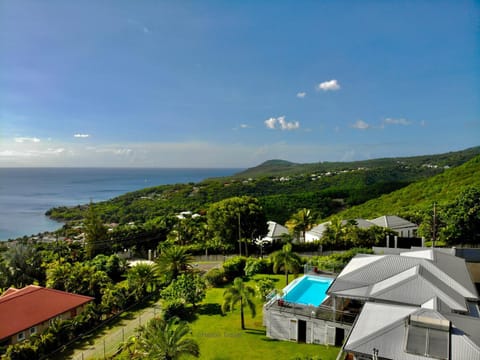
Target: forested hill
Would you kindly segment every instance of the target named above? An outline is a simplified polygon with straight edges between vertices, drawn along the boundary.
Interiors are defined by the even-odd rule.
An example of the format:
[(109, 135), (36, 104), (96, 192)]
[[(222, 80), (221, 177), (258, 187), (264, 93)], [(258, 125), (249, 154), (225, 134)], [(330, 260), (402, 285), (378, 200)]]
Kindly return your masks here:
[(410, 157), (406, 157), (384, 158), (360, 161), (346, 162), (324, 162), (300, 164), (282, 160), (269, 160), (255, 167), (250, 168), (235, 175), (237, 177), (281, 176), (286, 176), (324, 172), (329, 172), (346, 170), (350, 169), (365, 168), (373, 169), (378, 168), (395, 167), (399, 164), (406, 166), (418, 167), (420, 166), (453, 167), (460, 165), (480, 154), (480, 146), (475, 147), (459, 151), (433, 155), (426, 155)]
[[(208, 179), (199, 183), (164, 185), (129, 193), (95, 205), (105, 222), (128, 223), (128, 222), (143, 223), (153, 219), (177, 214), (182, 211), (191, 211), (205, 214), (212, 203), (235, 196), (248, 195), (257, 198), (264, 209), (268, 219), (284, 224), (292, 214), (303, 208), (311, 209), (316, 218), (325, 218), (347, 208), (361, 204), (404, 187), (420, 180), (451, 171), (445, 170), (473, 158), (475, 153), (480, 153), (480, 146), (460, 152), (411, 158), (383, 159), (371, 160), (362, 162), (317, 164), (329, 166), (322, 171), (315, 171), (307, 166), (304, 170), (296, 175), (285, 173), (270, 176), (258, 171), (258, 176), (237, 176), (229, 178)], [(69, 208), (56, 208), (48, 211), (47, 215), (60, 220), (79, 220), (84, 216), (86, 205)], [(271, 168), (290, 167), (290, 163), (282, 161), (267, 162)], [(389, 205), (388, 214), (395, 210)]]
[(389, 214), (412, 215), (428, 211), (433, 207), (434, 202), (440, 210), (448, 205), (453, 203), (458, 196), (469, 187), (474, 187), (480, 190), (480, 157), (479, 155), (466, 163), (455, 168), (449, 169), (433, 177), (418, 181), (407, 186), (401, 189), (368, 201), (363, 204), (352, 207), (338, 214), (338, 216), (344, 219), (363, 218), (374, 218), (378, 216)]

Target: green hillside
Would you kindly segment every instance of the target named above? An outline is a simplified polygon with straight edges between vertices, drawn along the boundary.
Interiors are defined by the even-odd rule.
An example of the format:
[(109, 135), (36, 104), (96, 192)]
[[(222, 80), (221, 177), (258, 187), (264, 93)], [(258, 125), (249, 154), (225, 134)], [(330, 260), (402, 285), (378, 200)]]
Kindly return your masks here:
[(463, 165), (447, 170), (442, 173), (430, 178), (418, 181), (394, 192), (384, 195), (348, 209), (339, 213), (338, 216), (345, 219), (358, 218), (372, 218), (387, 214), (412, 214), (432, 208), (434, 201), (440, 208), (452, 203), (459, 194), (468, 187), (472, 186), (480, 188), (480, 156), (477, 156)]
[(440, 154), (408, 157), (383, 158), (359, 161), (347, 162), (327, 162), (307, 163), (303, 164), (299, 163), (295, 163), (283, 160), (269, 160), (259, 165), (245, 170), (235, 175), (238, 178), (274, 176), (288, 176), (304, 174), (332, 172), (362, 168), (368, 169), (389, 168), (395, 168), (399, 166), (416, 168), (421, 167), (441, 168), (448, 167), (454, 167), (462, 164), (480, 154), (480, 146), (459, 151)]
[[(255, 168), (228, 178), (209, 179), (199, 183), (163, 185), (129, 193), (96, 205), (103, 218), (106, 222), (126, 223), (130, 222), (143, 223), (161, 216), (172, 215), (188, 210), (205, 214), (210, 204), (231, 197), (245, 195), (256, 197), (264, 209), (268, 219), (284, 224), (292, 214), (303, 208), (310, 208), (317, 218), (325, 218), (340, 211), (382, 196), (379, 200), (381, 204), (386, 195), (414, 183), (441, 174), (441, 179), (456, 170), (454, 167), (474, 158), (474, 154), (480, 152), (480, 146), (459, 152), (408, 158), (380, 159), (347, 163), (327, 163), (308, 165), (295, 164), (279, 160), (269, 161)], [(395, 201), (401, 205), (394, 207), (389, 203), (383, 208), (368, 211), (356, 207), (348, 212), (354, 214), (365, 212), (369, 215), (373, 213), (402, 213), (419, 204), (420, 191), (424, 189), (422, 185), (406, 192), (402, 192)], [(64, 221), (77, 220), (83, 218), (86, 205), (69, 208), (63, 207), (49, 210), (46, 214), (53, 218)], [(425, 194), (426, 207), (434, 201), (441, 203), (447, 195), (430, 185), (432, 193), (440, 198), (435, 200)], [(288, 175), (288, 169), (301, 168), (302, 172), (296, 175)], [(323, 166), (323, 171), (314, 171), (312, 166)], [(267, 176), (273, 172), (281, 171), (276, 175)], [(447, 186), (444, 191), (452, 191)], [(253, 177), (252, 171), (258, 175)], [(409, 200), (404, 204), (404, 198)], [(366, 206), (371, 206), (369, 201)]]

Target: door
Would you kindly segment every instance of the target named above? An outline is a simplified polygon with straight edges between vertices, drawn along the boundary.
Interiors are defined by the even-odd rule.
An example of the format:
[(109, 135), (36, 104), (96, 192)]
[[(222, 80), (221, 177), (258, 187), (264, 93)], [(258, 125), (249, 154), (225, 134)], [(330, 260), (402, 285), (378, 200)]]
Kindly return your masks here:
[(298, 327), (297, 342), (305, 343), (306, 341), (306, 333), (307, 329), (306, 325), (306, 321), (302, 320), (299, 320), (298, 323)]
[(335, 331), (335, 346), (342, 346), (343, 344), (344, 339), (345, 335), (345, 330), (342, 328), (336, 328)]

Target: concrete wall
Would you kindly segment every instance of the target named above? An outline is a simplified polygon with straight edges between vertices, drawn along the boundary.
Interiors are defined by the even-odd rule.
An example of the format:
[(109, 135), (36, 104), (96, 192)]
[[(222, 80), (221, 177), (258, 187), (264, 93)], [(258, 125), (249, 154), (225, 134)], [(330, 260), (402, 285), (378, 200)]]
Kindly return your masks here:
[(335, 329), (336, 327), (345, 329), (345, 335), (350, 330), (350, 326), (323, 320), (287, 313), (273, 309), (269, 309), (264, 312), (265, 325), (267, 329), (266, 334), (268, 337), (280, 340), (297, 341), (298, 329), (298, 323), (300, 319), (306, 321), (306, 343), (323, 344), (335, 345)]

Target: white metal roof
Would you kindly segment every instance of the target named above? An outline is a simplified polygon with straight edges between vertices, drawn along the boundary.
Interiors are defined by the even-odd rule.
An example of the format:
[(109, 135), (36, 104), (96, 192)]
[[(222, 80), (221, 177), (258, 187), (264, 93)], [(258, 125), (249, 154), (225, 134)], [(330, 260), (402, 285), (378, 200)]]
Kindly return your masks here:
[(367, 355), (372, 355), (373, 348), (378, 349), (378, 357), (403, 360), (431, 359), (425, 356), (408, 353), (405, 347), (407, 336), (408, 319), (412, 316), (417, 319), (424, 319), (429, 323), (434, 324), (441, 322), (451, 321), (452, 325), (450, 336), (450, 351), (452, 359), (465, 359), (480, 360), (480, 351), (478, 335), (472, 335), (468, 332), (478, 332), (480, 320), (469, 317), (451, 314), (452, 316), (441, 314), (437, 311), (409, 306), (374, 303), (366, 302), (344, 346), (345, 350)]
[[(464, 261), (451, 255), (434, 253), (434, 261), (428, 260), (423, 257), (416, 257), (392, 255), (372, 255), (368, 256), (362, 255), (354, 257), (340, 274), (329, 289), (329, 294), (336, 294), (342, 296), (348, 296), (350, 289), (353, 297), (359, 295), (357, 289), (370, 286), (371, 289), (367, 297), (374, 297), (386, 289), (391, 289), (389, 297), (383, 299), (410, 304), (412, 300), (416, 299), (413, 304), (418, 305), (438, 294), (444, 302), (456, 309), (464, 311), (467, 300), (478, 300), (478, 295), (470, 277)], [(399, 286), (403, 286), (403, 293), (394, 289)], [(415, 270), (411, 269), (420, 266)]]
[(418, 225), (415, 224), (407, 220), (395, 215), (386, 215), (371, 220), (367, 220), (377, 225), (383, 227), (387, 227), (394, 230), (398, 229), (413, 228), (418, 228)]

